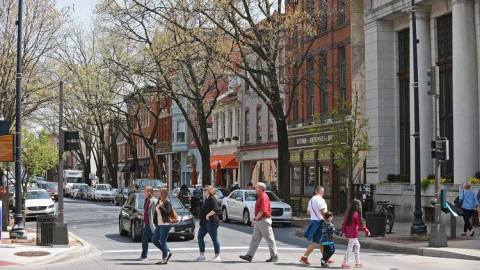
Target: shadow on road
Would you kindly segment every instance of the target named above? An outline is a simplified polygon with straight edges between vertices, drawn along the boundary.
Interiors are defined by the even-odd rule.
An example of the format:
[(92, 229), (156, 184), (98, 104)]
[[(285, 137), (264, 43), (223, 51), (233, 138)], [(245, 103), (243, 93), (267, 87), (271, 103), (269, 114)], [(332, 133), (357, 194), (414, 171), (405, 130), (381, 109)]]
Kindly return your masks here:
[(134, 243), (130, 238), (122, 236), (121, 235), (117, 233), (118, 234), (106, 234), (105, 237), (109, 239), (117, 242), (126, 243)]
[[(306, 266), (299, 263), (274, 263), (274, 265), (279, 266), (297, 267), (302, 268), (306, 268)], [(319, 265), (317, 266), (313, 265), (309, 265), (308, 268), (318, 268), (325, 269)], [(328, 266), (328, 269), (343, 269), (340, 267)]]

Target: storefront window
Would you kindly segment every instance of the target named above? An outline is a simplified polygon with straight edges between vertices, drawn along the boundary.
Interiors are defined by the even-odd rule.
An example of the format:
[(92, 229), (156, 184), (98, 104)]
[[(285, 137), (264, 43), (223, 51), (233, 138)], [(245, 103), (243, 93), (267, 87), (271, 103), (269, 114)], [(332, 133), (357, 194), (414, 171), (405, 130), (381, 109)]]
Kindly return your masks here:
[(292, 168), (291, 177), (292, 177), (291, 186), (291, 193), (294, 194), (299, 195), (301, 192), (302, 179), (301, 178), (301, 167), (299, 166)]
[(314, 191), (315, 186), (317, 183), (316, 178), (315, 167), (313, 166), (306, 166), (305, 169), (305, 173), (304, 192), (305, 194), (303, 195), (312, 195)]

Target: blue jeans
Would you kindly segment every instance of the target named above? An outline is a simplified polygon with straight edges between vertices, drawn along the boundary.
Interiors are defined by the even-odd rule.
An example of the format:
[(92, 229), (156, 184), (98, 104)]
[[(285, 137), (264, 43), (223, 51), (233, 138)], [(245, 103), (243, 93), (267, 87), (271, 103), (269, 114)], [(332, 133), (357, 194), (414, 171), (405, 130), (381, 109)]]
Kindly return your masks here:
[(148, 246), (153, 234), (149, 225), (150, 224), (144, 224), (142, 234), (142, 252), (141, 257), (143, 258), (147, 258), (148, 254)]
[(169, 233), (171, 226), (169, 225), (156, 225), (152, 241), (154, 245), (162, 251), (162, 257), (163, 259), (167, 258), (168, 254), (170, 251), (167, 245), (167, 241)]
[(218, 239), (218, 235), (217, 231), (218, 231), (219, 224), (213, 222), (207, 221), (207, 223), (205, 224), (201, 224), (198, 233), (197, 238), (200, 251), (200, 253), (204, 253), (205, 251), (205, 245), (204, 238), (208, 232), (212, 240), (215, 254), (219, 254), (220, 252), (220, 245)]

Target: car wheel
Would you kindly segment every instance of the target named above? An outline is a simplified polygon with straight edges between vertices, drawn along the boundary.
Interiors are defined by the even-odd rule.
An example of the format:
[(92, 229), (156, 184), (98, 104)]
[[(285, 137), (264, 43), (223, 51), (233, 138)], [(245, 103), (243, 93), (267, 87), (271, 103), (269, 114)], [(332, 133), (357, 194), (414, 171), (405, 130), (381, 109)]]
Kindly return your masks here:
[(245, 208), (243, 215), (243, 222), (245, 225), (249, 225), (251, 224), (249, 211), (246, 209)]
[(228, 215), (226, 207), (223, 207), (222, 212), (222, 221), (226, 223), (229, 223), (230, 221), (228, 217)]
[(123, 222), (121, 218), (119, 218), (119, 234), (122, 236), (127, 236), (128, 234), (129, 233), (125, 230), (124, 230), (123, 226)]
[(190, 234), (186, 236), (185, 235), (185, 240), (189, 241), (194, 240), (195, 236), (193, 233), (191, 234)]
[(132, 241), (137, 242), (141, 241), (140, 240), (139, 234), (137, 232), (137, 225), (136, 227), (137, 222), (136, 222), (133, 220), (132, 219), (131, 225), (131, 229), (130, 233)]

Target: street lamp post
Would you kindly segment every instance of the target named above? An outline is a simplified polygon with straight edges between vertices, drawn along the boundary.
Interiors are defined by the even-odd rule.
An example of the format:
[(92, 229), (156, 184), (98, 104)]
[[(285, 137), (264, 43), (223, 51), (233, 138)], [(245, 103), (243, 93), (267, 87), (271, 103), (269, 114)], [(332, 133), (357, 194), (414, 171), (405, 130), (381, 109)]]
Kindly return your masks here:
[(416, 23), (416, 5), (415, 0), (411, 0), (411, 11), (412, 27), (413, 71), (413, 83), (414, 105), (414, 117), (415, 121), (414, 126), (414, 134), (413, 134), (415, 146), (415, 202), (414, 219), (411, 228), (411, 235), (426, 235), (427, 229), (422, 217), (423, 215), (421, 208), (421, 193), (420, 176), (421, 178), (420, 144), (419, 101), (418, 76), (418, 61), (417, 44), (418, 46)]
[(22, 58), (23, 46), (22, 47), (23, 39), (22, 32), (23, 0), (18, 0), (18, 6), (17, 33), (17, 54), (16, 77), (16, 101), (15, 124), (16, 133), (15, 136), (15, 205), (14, 224), (10, 232), (10, 238), (24, 239), (27, 238), (25, 227), (24, 218), (22, 212), (23, 208), (22, 197), (22, 161), (21, 157), (22, 153), (21, 142), (22, 138), (21, 129), (21, 100), (22, 66), (23, 62)]

